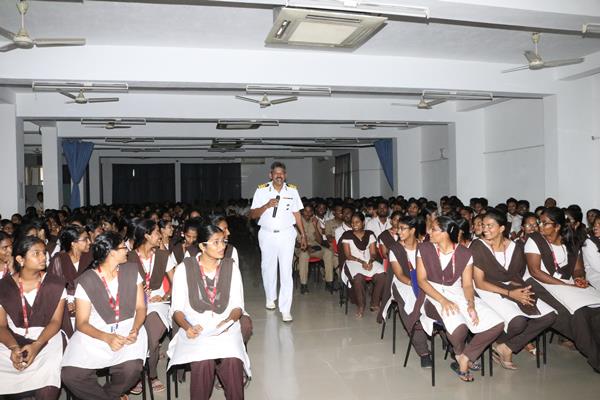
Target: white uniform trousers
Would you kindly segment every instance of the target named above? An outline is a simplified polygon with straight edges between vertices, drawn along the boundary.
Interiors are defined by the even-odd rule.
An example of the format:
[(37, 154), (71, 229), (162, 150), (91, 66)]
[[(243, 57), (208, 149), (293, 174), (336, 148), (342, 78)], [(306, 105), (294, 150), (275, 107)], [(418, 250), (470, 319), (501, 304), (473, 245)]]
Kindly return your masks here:
[(267, 303), (274, 302), (277, 298), (277, 268), (279, 263), (280, 286), (279, 297), (279, 309), (281, 313), (290, 313), (292, 303), (293, 289), (292, 266), (295, 244), (297, 233), (295, 227), (293, 227), (276, 232), (261, 228), (259, 232), (258, 238), (261, 251), (261, 265), (263, 282), (265, 293)]

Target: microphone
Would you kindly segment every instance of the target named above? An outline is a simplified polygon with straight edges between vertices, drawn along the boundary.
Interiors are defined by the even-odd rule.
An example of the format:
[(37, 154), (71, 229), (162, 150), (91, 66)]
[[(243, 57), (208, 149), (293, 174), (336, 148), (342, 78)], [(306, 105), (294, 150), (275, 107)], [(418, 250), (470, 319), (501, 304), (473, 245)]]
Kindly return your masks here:
[[(273, 212), (272, 217), (275, 218), (277, 213), (278, 207), (279, 206), (275, 206), (273, 209)], [(276, 200), (280, 201), (280, 195), (277, 195), (276, 198)]]

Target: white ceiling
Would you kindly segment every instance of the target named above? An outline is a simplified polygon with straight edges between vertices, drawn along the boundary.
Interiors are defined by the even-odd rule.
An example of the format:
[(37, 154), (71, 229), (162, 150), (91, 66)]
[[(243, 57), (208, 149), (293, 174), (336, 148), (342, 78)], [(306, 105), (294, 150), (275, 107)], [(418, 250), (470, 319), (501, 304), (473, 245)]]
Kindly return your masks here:
[[(256, 50), (265, 49), (264, 40), (272, 24), (273, 12), (271, 8), (171, 4), (155, 4), (109, 1), (87, 1), (83, 3), (50, 1), (32, 1), (25, 25), (33, 37), (85, 37), (89, 46), (100, 45), (236, 49)], [(500, 62), (520, 64), (524, 62), (523, 51), (533, 48), (529, 32), (434, 23), (409, 22), (390, 20), (385, 27), (354, 53), (365, 55), (400, 56)], [(600, 50), (600, 39), (569, 35), (544, 34), (540, 49), (546, 59), (581, 57)], [(19, 20), (14, 0), (0, 0), (0, 26), (15, 31), (18, 27)], [(281, 51), (298, 51), (286, 48)]]

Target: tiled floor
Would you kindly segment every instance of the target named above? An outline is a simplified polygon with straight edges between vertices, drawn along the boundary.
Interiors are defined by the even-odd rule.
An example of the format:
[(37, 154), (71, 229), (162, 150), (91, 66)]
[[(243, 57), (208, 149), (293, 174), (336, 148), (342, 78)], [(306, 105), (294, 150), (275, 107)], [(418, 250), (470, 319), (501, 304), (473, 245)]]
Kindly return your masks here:
[[(581, 355), (554, 344), (549, 345), (548, 365), (536, 369), (535, 358), (526, 353), (517, 354), (515, 361), (520, 367), (520, 371), (506, 371), (495, 365), (493, 377), (476, 375), (474, 383), (461, 383), (449, 367), (449, 362), (444, 360), (440, 341), (436, 340), (437, 386), (432, 388), (430, 382), (430, 370), (422, 370), (413, 351), (407, 368), (402, 367), (405, 349), (409, 340), (398, 324), (397, 354), (392, 354), (391, 323), (387, 327), (385, 339), (379, 340), (381, 326), (376, 323), (374, 314), (367, 314), (363, 320), (354, 320), (352, 305), (348, 317), (339, 306), (337, 294), (331, 295), (311, 284), (311, 292), (304, 296), (295, 291), (293, 310), (294, 322), (290, 324), (282, 323), (280, 313), (264, 309), (264, 296), (260, 282), (256, 257), (248, 257), (255, 262), (247, 262), (243, 270), (245, 286), (246, 307), (253, 319), (254, 334), (248, 345), (253, 377), (246, 391), (246, 400), (324, 399), (329, 400), (375, 399), (379, 400), (428, 399), (436, 400), (473, 399), (526, 399), (563, 400), (571, 398), (579, 400), (600, 400), (600, 375), (593, 372)], [(179, 399), (189, 399), (189, 385), (184, 383), (180, 385)], [(159, 375), (164, 382), (166, 360), (160, 359)], [(224, 399), (223, 391), (215, 391), (212, 399)], [(166, 392), (155, 394), (155, 400), (166, 400)], [(131, 396), (133, 400), (142, 396)]]

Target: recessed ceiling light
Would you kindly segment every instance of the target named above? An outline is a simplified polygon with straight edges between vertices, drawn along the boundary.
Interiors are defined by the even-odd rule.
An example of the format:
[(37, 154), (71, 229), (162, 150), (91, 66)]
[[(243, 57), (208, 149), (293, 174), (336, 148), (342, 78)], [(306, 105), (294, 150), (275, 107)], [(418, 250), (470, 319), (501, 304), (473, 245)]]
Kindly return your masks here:
[(232, 130), (257, 129), (262, 126), (279, 126), (279, 121), (275, 120), (219, 120), (217, 123), (216, 128), (222, 130)]

